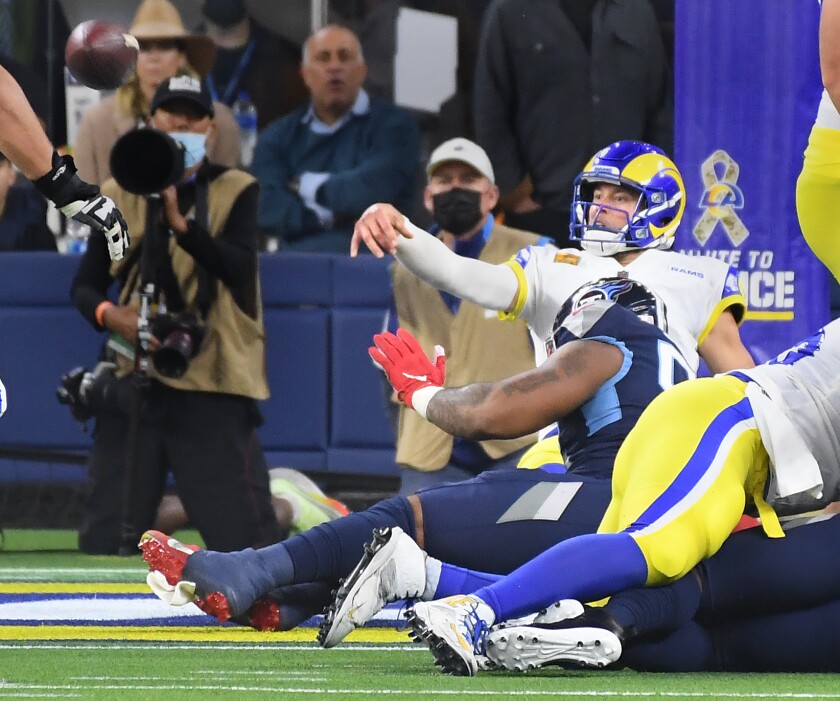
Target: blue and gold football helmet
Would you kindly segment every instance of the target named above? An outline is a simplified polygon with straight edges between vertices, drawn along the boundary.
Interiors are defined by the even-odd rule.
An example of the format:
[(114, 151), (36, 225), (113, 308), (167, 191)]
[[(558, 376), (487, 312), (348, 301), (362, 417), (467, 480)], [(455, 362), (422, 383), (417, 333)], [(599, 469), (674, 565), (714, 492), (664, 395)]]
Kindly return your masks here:
[[(670, 248), (685, 208), (686, 194), (682, 177), (676, 166), (660, 148), (640, 141), (617, 141), (596, 153), (575, 180), (570, 227), (572, 240), (580, 240), (583, 248), (599, 255), (612, 255), (618, 252), (638, 248)], [(627, 188), (640, 194), (633, 213), (626, 215), (627, 224), (619, 229), (611, 228), (600, 223), (589, 224), (591, 208), (616, 209), (605, 204), (592, 202), (597, 183), (609, 183)]]

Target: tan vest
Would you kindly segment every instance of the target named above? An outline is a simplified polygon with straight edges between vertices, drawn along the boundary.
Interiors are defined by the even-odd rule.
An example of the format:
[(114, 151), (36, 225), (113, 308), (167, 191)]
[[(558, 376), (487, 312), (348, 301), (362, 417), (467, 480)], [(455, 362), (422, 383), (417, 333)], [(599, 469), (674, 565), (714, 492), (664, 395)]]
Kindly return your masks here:
[[(211, 280), (215, 295), (204, 322), (205, 334), (198, 354), (190, 361), (185, 375), (178, 379), (160, 377), (150, 362), (148, 375), (171, 387), (186, 390), (215, 392), (244, 396), (259, 400), (268, 399), (269, 393), (265, 365), (265, 334), (262, 318), (261, 296), (258, 275), (256, 280), (257, 318), (251, 318), (237, 305), (229, 289), (220, 280)], [(254, 177), (242, 171), (228, 170), (211, 182), (208, 189), (208, 213), (210, 234), (216, 238), (223, 229), (231, 208), (243, 190), (254, 182)], [(124, 192), (112, 179), (102, 185), (102, 192), (114, 200), (126, 219), (131, 236), (132, 249), (143, 240), (145, 226), (146, 198)], [(194, 259), (171, 238), (169, 248), (173, 270), (183, 294), (187, 312), (199, 316), (196, 300), (198, 286)], [(141, 256), (128, 254), (122, 261), (112, 262), (110, 271), (113, 278), (125, 279), (119, 303), (139, 306), (139, 277)], [(133, 363), (119, 355), (118, 374), (122, 376), (132, 371)]]
[[(456, 387), (478, 382), (494, 382), (534, 367), (534, 355), (526, 325), (520, 321), (501, 321), (495, 313), (465, 301), (461, 302), (457, 314), (453, 315), (443, 300), (439, 291), (416, 277), (399, 263), (392, 266), (393, 288), (399, 324), (415, 335), (426, 352), (431, 356), (435, 344), (443, 345), (447, 353), (446, 386)], [(454, 438), (403, 405), (401, 410), (396, 462), (425, 472), (438, 471), (450, 461)], [(479, 258), (493, 264), (505, 262), (520, 249), (539, 240), (538, 236), (496, 224)], [(517, 439), (481, 441), (481, 446), (491, 459), (499, 459), (535, 442), (535, 434)]]

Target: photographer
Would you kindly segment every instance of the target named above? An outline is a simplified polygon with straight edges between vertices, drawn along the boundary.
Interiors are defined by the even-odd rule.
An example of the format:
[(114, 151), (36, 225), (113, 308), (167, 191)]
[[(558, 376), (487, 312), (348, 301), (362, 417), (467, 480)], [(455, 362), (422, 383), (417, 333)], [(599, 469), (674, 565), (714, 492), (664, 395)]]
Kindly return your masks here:
[[(111, 264), (104, 240), (93, 237), (71, 287), (74, 304), (96, 329), (110, 332), (106, 353), (116, 366), (113, 376), (98, 369), (94, 380), (76, 397), (96, 418), (93, 447), (89, 461), (90, 486), (78, 546), (87, 553), (115, 553), (125, 546), (127, 521), (135, 541), (152, 524), (170, 469), (187, 513), (209, 547), (230, 551), (280, 540), (283, 535), (272, 510), (266, 464), (255, 428), (262, 421), (255, 401), (268, 398), (265, 364), (264, 333), (258, 277), (256, 210), (259, 186), (249, 173), (208, 163), (204, 151), (214, 137), (213, 105), (205, 82), (181, 75), (163, 82), (152, 99), (150, 126), (168, 134), (183, 151), (161, 134), (161, 139), (179, 153), (174, 184), (147, 198), (125, 190), (125, 178), (107, 181), (101, 188), (118, 204), (136, 237), (129, 255), (121, 262)], [(144, 152), (118, 158), (116, 146), (111, 165), (130, 175), (154, 169), (154, 157)], [(150, 322), (151, 337), (138, 332), (140, 303), (150, 281), (156, 292)], [(179, 349), (186, 362), (178, 368), (161, 362), (160, 348)], [(131, 422), (132, 385), (141, 387), (139, 421)], [(113, 305), (106, 296), (114, 280), (120, 284), (119, 301)], [(146, 222), (146, 213), (152, 206), (163, 211), (159, 220)], [(152, 361), (135, 369), (135, 351)]]

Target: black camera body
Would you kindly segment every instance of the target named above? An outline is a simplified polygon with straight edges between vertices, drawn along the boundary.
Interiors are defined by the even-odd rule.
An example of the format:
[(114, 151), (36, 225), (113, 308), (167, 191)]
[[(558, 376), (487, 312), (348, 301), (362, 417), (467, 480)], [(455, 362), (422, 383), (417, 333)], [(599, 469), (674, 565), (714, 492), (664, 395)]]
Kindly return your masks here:
[(154, 367), (161, 376), (168, 378), (177, 379), (183, 376), (186, 372), (189, 362), (198, 352), (204, 337), (204, 329), (192, 315), (183, 313), (178, 315), (166, 314), (158, 315), (151, 324), (151, 332), (161, 343), (160, 347), (152, 353), (151, 357)]
[(127, 382), (114, 376), (115, 364), (102, 361), (91, 371), (79, 366), (62, 376), (56, 392), (59, 403), (69, 406), (74, 419), (84, 422), (98, 414), (118, 414), (129, 415), (132, 398), (132, 389)]

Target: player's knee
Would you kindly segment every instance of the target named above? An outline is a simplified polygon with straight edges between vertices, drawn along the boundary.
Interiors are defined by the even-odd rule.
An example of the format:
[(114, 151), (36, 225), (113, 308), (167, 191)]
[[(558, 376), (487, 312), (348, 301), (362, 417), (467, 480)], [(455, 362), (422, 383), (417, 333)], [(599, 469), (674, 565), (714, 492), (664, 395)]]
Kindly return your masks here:
[(637, 543), (642, 551), (648, 565), (647, 586), (660, 586), (676, 580), (688, 573), (691, 569), (708, 555), (706, 545), (708, 541), (702, 529), (680, 526), (667, 529), (667, 536), (658, 538), (651, 536), (638, 540)]

